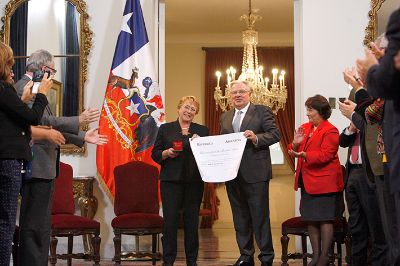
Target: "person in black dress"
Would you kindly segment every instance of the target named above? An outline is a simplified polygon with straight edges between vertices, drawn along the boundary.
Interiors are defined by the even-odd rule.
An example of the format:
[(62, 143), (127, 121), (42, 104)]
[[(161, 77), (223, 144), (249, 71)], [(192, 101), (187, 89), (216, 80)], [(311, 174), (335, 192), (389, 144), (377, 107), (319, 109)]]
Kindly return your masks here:
[(177, 231), (181, 216), (183, 217), (184, 237), (186, 260), (188, 266), (195, 266), (197, 260), (199, 244), (198, 235), (199, 211), (203, 195), (204, 185), (202, 180), (190, 147), (190, 138), (208, 136), (209, 132), (207, 127), (193, 122), (193, 118), (198, 114), (200, 105), (195, 96), (184, 96), (179, 102), (177, 107), (178, 111), (178, 119), (160, 126), (152, 153), (152, 157), (155, 162), (159, 163), (161, 167), (160, 176), (160, 185), (164, 222), (162, 242), (163, 248), (163, 266), (169, 266), (173, 265), (177, 254)]

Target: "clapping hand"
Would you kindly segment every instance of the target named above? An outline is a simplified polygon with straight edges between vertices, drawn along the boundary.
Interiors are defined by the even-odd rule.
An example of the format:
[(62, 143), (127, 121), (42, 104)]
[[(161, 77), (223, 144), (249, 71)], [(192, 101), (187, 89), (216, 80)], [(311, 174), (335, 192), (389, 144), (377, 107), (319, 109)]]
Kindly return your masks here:
[(305, 136), (304, 132), (304, 128), (300, 126), (297, 130), (294, 131), (294, 135), (293, 142), (294, 145), (298, 145), (304, 140)]
[(344, 103), (338, 102), (339, 106), (339, 109), (344, 116), (351, 120), (351, 116), (355, 109), (356, 105), (355, 103), (347, 99), (343, 102)]
[(378, 60), (382, 57), (383, 57), (384, 53), (385, 53), (385, 49), (379, 48), (377, 44), (373, 42), (370, 43), (371, 51)]
[(306, 158), (306, 153), (303, 151), (297, 152), (291, 149), (292, 150), (288, 150), (288, 154), (291, 156), (298, 158), (300, 157), (305, 158)]
[(98, 134), (98, 128), (95, 128), (88, 130), (85, 135), (84, 139), (86, 142), (98, 145), (102, 145), (107, 144), (108, 140), (107, 136)]
[(96, 108), (89, 108), (87, 109), (79, 115), (79, 124), (81, 125), (85, 125), (98, 121), (98, 120), (100, 116), (100, 110)]
[(363, 86), (363, 82), (362, 82), (360, 77), (358, 77), (358, 74), (355, 67), (350, 68), (346, 68), (343, 72), (343, 77), (345, 82), (352, 86), (353, 88), (358, 89), (362, 87)]
[(378, 64), (378, 60), (377, 59), (372, 51), (366, 48), (365, 51), (365, 57), (362, 59), (357, 59), (356, 62), (357, 70), (362, 80), (365, 80), (368, 70), (374, 65)]

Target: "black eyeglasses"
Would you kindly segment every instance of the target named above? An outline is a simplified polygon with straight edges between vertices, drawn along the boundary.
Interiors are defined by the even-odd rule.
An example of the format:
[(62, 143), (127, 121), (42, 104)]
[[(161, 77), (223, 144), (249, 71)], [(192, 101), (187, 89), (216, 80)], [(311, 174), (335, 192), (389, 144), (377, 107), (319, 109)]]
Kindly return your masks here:
[(45, 66), (45, 67), (51, 70), (52, 74), (56, 74), (57, 72), (57, 70), (46, 65)]

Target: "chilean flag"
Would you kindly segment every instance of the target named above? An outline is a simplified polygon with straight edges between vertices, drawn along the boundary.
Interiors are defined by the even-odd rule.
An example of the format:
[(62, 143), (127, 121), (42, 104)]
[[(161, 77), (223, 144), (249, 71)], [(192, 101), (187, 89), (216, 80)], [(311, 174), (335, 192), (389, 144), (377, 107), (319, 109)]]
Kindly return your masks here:
[(97, 146), (97, 153), (96, 158), (98, 173), (113, 198), (115, 194), (114, 177), (113, 172), (115, 167), (133, 160), (143, 161), (159, 167), (151, 158), (151, 152), (160, 124), (164, 122), (165, 110), (157, 78), (142, 11), (139, 0), (127, 0), (123, 15), (121, 29), (118, 38), (104, 99), (99, 125), (99, 133), (107, 135), (109, 140), (107, 144), (102, 146)]

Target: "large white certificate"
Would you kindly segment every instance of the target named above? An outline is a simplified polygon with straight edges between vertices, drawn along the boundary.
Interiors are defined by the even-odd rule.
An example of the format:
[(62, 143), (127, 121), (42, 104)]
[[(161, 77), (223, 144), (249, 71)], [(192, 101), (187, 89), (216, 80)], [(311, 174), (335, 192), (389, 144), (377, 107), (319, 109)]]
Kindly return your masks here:
[(247, 139), (244, 136), (242, 131), (238, 133), (236, 133), (214, 136), (193, 138), (190, 142), (191, 148), (193, 153), (203, 181), (208, 182), (225, 182), (234, 179), (237, 175), (240, 164)]

